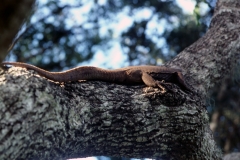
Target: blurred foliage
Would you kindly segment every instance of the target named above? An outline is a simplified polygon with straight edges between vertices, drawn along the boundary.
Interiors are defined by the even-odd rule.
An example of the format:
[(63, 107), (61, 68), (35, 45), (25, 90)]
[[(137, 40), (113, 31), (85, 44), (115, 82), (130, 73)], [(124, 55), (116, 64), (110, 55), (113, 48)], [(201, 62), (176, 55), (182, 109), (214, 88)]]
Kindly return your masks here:
[[(165, 61), (170, 59), (204, 34), (208, 25), (201, 18), (197, 21), (196, 16), (183, 14), (182, 9), (172, 0), (165, 1), (157, 0), (140, 1), (136, 0), (114, 0), (110, 1), (98, 0), (91, 0), (71, 1), (71, 3), (61, 1), (41, 0), (34, 15), (32, 17), (30, 22), (25, 25), (21, 31), (14, 47), (9, 55), (8, 59), (30, 63), (49, 70), (60, 70), (66, 66), (71, 67), (85, 61), (91, 60), (96, 53), (100, 51), (107, 55), (114, 46), (114, 44), (118, 44), (122, 48), (121, 52), (126, 56), (127, 63), (131, 65), (144, 64), (161, 64)], [(122, 22), (122, 19), (127, 17), (130, 21)]]
[[(148, 64), (159, 65), (172, 58), (178, 53), (204, 35), (210, 22), (213, 11), (215, 6), (216, 0), (196, 0), (194, 15), (184, 14), (174, 0), (150, 0), (146, 1), (134, 0), (113, 0), (109, 1), (105, 0), (75, 0), (70, 3), (57, 0), (53, 1), (49, 0), (40, 0), (35, 13), (30, 20), (23, 27), (20, 32), (15, 45), (9, 55), (8, 59), (30, 63), (48, 70), (60, 70), (65, 67), (72, 67), (82, 62), (91, 60), (96, 53), (100, 51), (106, 54), (116, 54), (110, 53), (115, 44), (121, 46), (121, 51), (126, 57), (127, 63), (131, 65)], [(225, 152), (240, 151), (240, 106), (239, 79), (237, 84), (229, 77), (221, 86), (217, 88), (209, 98), (210, 99), (208, 107), (211, 119), (211, 127), (214, 131), (215, 139), (218, 144)], [(203, 6), (208, 6), (204, 13)]]
[(214, 133), (214, 137), (217, 143), (222, 149), (224, 153), (239, 152), (240, 150), (240, 94), (240, 77), (238, 73), (236, 77), (236, 72), (235, 75), (230, 76), (232, 77), (227, 77), (221, 84), (221, 85), (216, 86), (212, 92), (210, 99), (209, 101), (208, 99), (208, 108), (210, 116), (210, 126)]

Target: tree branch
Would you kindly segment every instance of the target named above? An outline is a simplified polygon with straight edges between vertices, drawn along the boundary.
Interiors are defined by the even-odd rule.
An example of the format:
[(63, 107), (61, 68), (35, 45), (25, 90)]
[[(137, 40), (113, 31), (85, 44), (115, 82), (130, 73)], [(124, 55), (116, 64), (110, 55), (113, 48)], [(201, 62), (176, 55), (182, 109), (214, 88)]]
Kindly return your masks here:
[(211, 152), (211, 158), (218, 159), (219, 155), (213, 140), (211, 131), (209, 130), (207, 114), (199, 97), (194, 94), (187, 94), (180, 90), (178, 86), (171, 84), (167, 84), (174, 89), (177, 93), (166, 93), (162, 94), (156, 89), (147, 89), (143, 90), (144, 86), (125, 86), (102, 82), (85, 82), (67, 83), (61, 85), (36, 76), (22, 68), (13, 67), (0, 76), (0, 96), (2, 118), (0, 120), (2, 131), (0, 141), (0, 154), (0, 159), (30, 159), (34, 158), (43, 159), (53, 159), (105, 155), (114, 156), (142, 158), (143, 157), (174, 159), (196, 159), (201, 156), (207, 158)]
[(239, 60), (240, 54), (239, 49), (240, 51), (240, 17), (240, 1), (228, 0), (218, 0), (215, 10), (214, 15), (211, 22), (210, 27), (206, 34), (196, 42), (187, 48), (183, 51), (172, 61), (167, 64), (170, 66), (177, 66), (181, 68), (186, 72), (186, 76), (190, 83), (197, 89), (205, 96), (212, 87), (221, 82), (226, 75), (229, 75), (236, 65)]
[(230, 73), (239, 57), (239, 35), (240, 24), (239, 14), (240, 2), (233, 0), (220, 0), (217, 5), (213, 19), (208, 32), (194, 44), (187, 48), (172, 61), (166, 65), (173, 67), (177, 66), (182, 68), (188, 81), (198, 90), (198, 94), (183, 93), (175, 84), (165, 84), (177, 91), (173, 93), (168, 93), (161, 94), (158, 89), (148, 89), (143, 86), (125, 86), (102, 82), (90, 82), (57, 84), (35, 76), (30, 72), (23, 69), (13, 68), (0, 75), (0, 110), (1, 115), (0, 124), (1, 129), (0, 138), (0, 159), (53, 159), (79, 157), (103, 155), (141, 158), (146, 157), (151, 158), (180, 159), (221, 159), (221, 155), (214, 142), (209, 126), (207, 113), (204, 107), (204, 99), (209, 89), (222, 80), (225, 75)]

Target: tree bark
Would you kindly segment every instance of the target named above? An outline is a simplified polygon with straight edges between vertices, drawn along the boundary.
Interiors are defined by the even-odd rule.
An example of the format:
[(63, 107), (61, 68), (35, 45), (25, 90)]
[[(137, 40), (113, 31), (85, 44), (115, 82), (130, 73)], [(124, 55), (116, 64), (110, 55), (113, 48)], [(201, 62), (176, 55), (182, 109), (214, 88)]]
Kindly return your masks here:
[(5, 58), (9, 50), (12, 46), (11, 45), (15, 37), (19, 31), (21, 26), (22, 26), (24, 21), (26, 21), (27, 17), (30, 17), (31, 13), (33, 9), (33, 5), (35, 4), (35, 0), (18, 0), (20, 1), (12, 0), (1, 0), (0, 11), (1, 18), (0, 19), (0, 36), (1, 34), (0, 43), (0, 62), (2, 62)]
[(196, 42), (190, 46), (186, 48), (183, 52), (176, 56), (174, 60), (169, 62), (167, 65), (172, 66), (177, 66), (181, 68), (185, 71), (187, 79), (189, 79), (189, 82), (204, 96), (206, 96), (209, 90), (222, 81), (225, 76), (230, 74), (233, 70), (239, 60), (239, 52), (240, 44), (239, 46), (240, 15), (239, 11), (240, 9), (240, 1), (230, 0), (218, 0), (209, 28), (206, 34)]
[(0, 121), (2, 134), (1, 136), (0, 159), (60, 159), (102, 155), (140, 158), (145, 157), (172, 159), (199, 159), (199, 157), (206, 159), (210, 157), (214, 159), (219, 159), (219, 155), (212, 137), (212, 133), (209, 129), (207, 113), (201, 100), (196, 94), (187, 94), (180, 90), (179, 87), (173, 84), (167, 85), (177, 91), (174, 93), (162, 93), (157, 89), (148, 89), (144, 85), (138, 86), (126, 86), (103, 82), (83, 82), (67, 83), (63, 85), (48, 81), (43, 78), (34, 76), (33, 73), (21, 68), (14, 67), (2, 74), (0, 79), (1, 109), (2, 117)]
[(0, 136), (0, 159), (61, 159), (102, 155), (120, 157), (149, 158), (176, 159), (221, 159), (222, 156), (213, 139), (212, 133), (209, 128), (207, 112), (204, 105), (205, 99), (209, 89), (221, 81), (225, 75), (229, 74), (236, 64), (239, 55), (240, 41), (239, 35), (240, 31), (240, 2), (233, 0), (219, 0), (208, 32), (194, 44), (187, 48), (174, 59), (165, 65), (172, 67), (179, 67), (183, 69), (185, 77), (197, 93), (186, 93), (180, 90), (176, 84), (166, 84), (177, 92), (160, 93), (158, 89), (147, 88), (143, 85), (135, 86), (118, 85), (104, 82), (76, 82), (61, 84), (52, 82), (40, 77), (36, 77), (36, 74), (17, 67), (3, 71), (0, 76), (0, 125), (1, 129)]

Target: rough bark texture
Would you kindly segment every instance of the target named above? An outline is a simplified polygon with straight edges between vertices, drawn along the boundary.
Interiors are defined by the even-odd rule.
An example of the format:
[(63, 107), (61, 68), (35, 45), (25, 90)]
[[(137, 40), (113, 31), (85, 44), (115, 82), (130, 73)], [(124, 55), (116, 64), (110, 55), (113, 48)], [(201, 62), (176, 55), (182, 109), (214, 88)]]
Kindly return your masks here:
[(103, 82), (84, 82), (68, 83), (64, 85), (57, 84), (35, 76), (30, 72), (24, 69), (13, 67), (0, 76), (0, 106), (1, 114), (0, 124), (2, 132), (0, 138), (0, 159), (54, 159), (104, 155), (122, 157), (132, 157), (139, 158), (146, 157), (172, 159), (205, 159), (209, 158), (216, 159), (219, 155), (212, 137), (211, 131), (209, 130), (207, 113), (198, 95), (184, 93), (174, 84), (168, 86), (177, 89), (176, 94), (168, 93), (161, 94), (158, 89), (152, 90), (144, 87), (144, 85), (138, 86), (124, 86)]
[(215, 10), (214, 15), (211, 22), (210, 27), (206, 34), (196, 42), (187, 48), (172, 61), (167, 64), (170, 66), (177, 66), (181, 68), (186, 72), (186, 76), (190, 83), (197, 89), (205, 96), (209, 90), (215, 85), (220, 83), (223, 80), (224, 76), (229, 75), (230, 73), (236, 65), (237, 61), (239, 60), (240, 40), (240, 0), (219, 0), (216, 6)]
[(11, 45), (17, 33), (20, 29), (20, 28), (23, 24), (24, 20), (26, 20), (29, 15), (30, 17), (30, 14), (33, 8), (33, 4), (35, 3), (35, 0), (1, 0), (0, 9), (0, 16), (1, 14), (0, 23), (0, 36), (1, 34), (0, 43), (0, 62), (2, 62), (6, 56)]
[(43, 78), (37, 77), (25, 69), (13, 68), (0, 75), (0, 144), (0, 159), (64, 159), (74, 157), (96, 156), (101, 155), (121, 157), (179, 159), (220, 159), (221, 155), (214, 142), (209, 126), (207, 113), (204, 107), (204, 100), (209, 89), (221, 80), (225, 75), (230, 73), (239, 57), (240, 39), (240, 1), (232, 0), (220, 0), (217, 5), (215, 13), (209, 30), (204, 37), (183, 51), (179, 56), (166, 65), (173, 67), (177, 66), (183, 69), (188, 81), (198, 92), (198, 94), (184, 93), (175, 84), (167, 84), (177, 92), (161, 94), (158, 89), (148, 89), (143, 86), (124, 86), (103, 82), (83, 82), (67, 83), (63, 85), (51, 82)]

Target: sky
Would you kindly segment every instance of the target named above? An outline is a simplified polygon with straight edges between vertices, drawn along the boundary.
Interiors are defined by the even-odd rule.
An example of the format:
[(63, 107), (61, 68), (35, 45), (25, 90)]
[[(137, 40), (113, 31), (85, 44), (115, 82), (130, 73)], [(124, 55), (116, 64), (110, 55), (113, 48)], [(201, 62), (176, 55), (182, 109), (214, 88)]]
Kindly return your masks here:
[(187, 13), (188, 13), (192, 14), (195, 6), (196, 2), (191, 0), (176, 0), (176, 1), (181, 8), (183, 8), (184, 12)]

